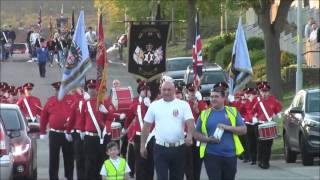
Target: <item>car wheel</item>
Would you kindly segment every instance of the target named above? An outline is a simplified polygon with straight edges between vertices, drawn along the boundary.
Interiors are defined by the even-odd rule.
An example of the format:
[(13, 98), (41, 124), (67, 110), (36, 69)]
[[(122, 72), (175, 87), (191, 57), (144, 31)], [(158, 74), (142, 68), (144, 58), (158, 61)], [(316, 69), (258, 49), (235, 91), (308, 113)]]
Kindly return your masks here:
[(309, 166), (313, 165), (313, 156), (309, 154), (308, 154), (306, 146), (306, 142), (307, 143), (304, 137), (303, 136), (302, 134), (300, 137), (300, 147), (301, 151), (302, 163), (304, 166)]
[(287, 136), (285, 133), (283, 137), (284, 141), (284, 155), (286, 163), (295, 163), (297, 158), (297, 153), (291, 150), (290, 149), (288, 143), (289, 143), (286, 136)]

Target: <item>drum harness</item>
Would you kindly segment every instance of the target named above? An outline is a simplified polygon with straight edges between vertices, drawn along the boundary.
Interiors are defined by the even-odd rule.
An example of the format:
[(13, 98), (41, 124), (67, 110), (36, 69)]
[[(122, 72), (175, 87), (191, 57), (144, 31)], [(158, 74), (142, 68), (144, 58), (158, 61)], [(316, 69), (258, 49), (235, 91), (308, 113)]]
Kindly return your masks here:
[(106, 132), (106, 131), (105, 127), (102, 134), (101, 131), (101, 130), (99, 126), (96, 118), (93, 112), (92, 107), (90, 103), (90, 101), (87, 101), (88, 110), (92, 120), (96, 129), (100, 140), (100, 144), (103, 144), (103, 138)]
[(268, 114), (266, 110), (264, 105), (261, 100), (260, 97), (257, 97), (257, 99), (262, 110), (268, 121), (269, 122), (271, 122), (272, 119)]
[(27, 109), (29, 115), (33, 123), (34, 123), (36, 118), (34, 117), (30, 108), (30, 107), (26, 98), (24, 98), (23, 101)]

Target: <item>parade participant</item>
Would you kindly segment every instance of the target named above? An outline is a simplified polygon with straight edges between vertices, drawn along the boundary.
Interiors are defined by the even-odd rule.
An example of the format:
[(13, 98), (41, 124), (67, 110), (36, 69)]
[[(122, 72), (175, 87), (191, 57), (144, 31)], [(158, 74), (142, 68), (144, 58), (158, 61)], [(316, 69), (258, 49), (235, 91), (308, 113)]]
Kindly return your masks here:
[[(186, 102), (175, 98), (175, 88), (173, 82), (169, 81), (164, 81), (161, 87), (161, 93), (162, 99), (154, 101), (149, 107), (147, 112), (144, 118), (144, 122), (142, 131), (140, 152), (142, 157), (148, 158), (148, 152), (145, 146), (146, 141), (153, 123), (155, 123), (155, 139), (156, 141), (154, 149), (154, 161), (157, 174), (157, 179), (163, 180), (168, 179), (183, 180), (185, 165), (186, 144), (191, 147), (192, 143), (192, 135), (194, 131), (194, 119), (189, 104)], [(185, 124), (187, 123), (188, 133), (185, 139), (184, 132)]]
[(31, 45), (32, 59), (34, 61), (36, 61), (37, 56), (36, 52), (36, 48), (40, 47), (40, 29), (38, 28), (36, 29), (35, 30), (35, 31), (31, 33), (30, 38)]
[(16, 34), (11, 25), (9, 25), (9, 32), (8, 37), (10, 40), (12, 45), (11, 45), (10, 50), (10, 54), (12, 57), (13, 51), (13, 44), (15, 43), (16, 35)]
[(117, 143), (115, 142), (110, 142), (109, 144), (108, 142), (106, 149), (106, 153), (109, 157), (109, 159), (105, 160), (102, 166), (100, 171), (100, 175), (106, 177), (106, 180), (122, 180), (130, 178), (128, 176), (130, 169), (125, 159), (120, 157), (119, 156), (119, 147)]
[(8, 96), (7, 102), (10, 104), (16, 104), (18, 99), (17, 97), (18, 93), (17, 89), (12, 90), (11, 88), (8, 93), (9, 93), (9, 98)]
[[(211, 100), (210, 98), (211, 108), (202, 111), (198, 119), (196, 127), (195, 138), (201, 142), (200, 149), (200, 157), (204, 158), (204, 162), (209, 180), (230, 179), (235, 179), (237, 168), (237, 155), (239, 155), (243, 152), (243, 148), (239, 139), (238, 135), (242, 135), (246, 133), (246, 127), (241, 117), (236, 108), (228, 106), (225, 106), (226, 92), (226, 85), (223, 81), (219, 83), (215, 84), (210, 94)], [(215, 132), (218, 128), (221, 133), (216, 135)]]
[[(199, 156), (199, 150), (200, 142), (195, 140), (193, 140), (193, 144), (191, 147), (187, 147), (186, 160), (186, 167), (185, 172), (187, 179), (188, 180), (198, 180), (200, 179), (202, 163), (202, 160)], [(186, 88), (187, 88), (188, 97), (187, 101), (190, 105), (193, 116), (195, 119), (195, 123), (197, 123), (198, 118), (201, 112), (202, 111), (208, 108), (206, 102), (197, 99), (196, 94), (196, 88), (193, 83), (189, 83), (191, 84), (187, 84)]]
[(113, 88), (117, 88), (121, 87), (120, 81), (118, 79), (114, 79), (116, 80), (113, 80), (112, 85)]
[[(270, 121), (281, 111), (282, 107), (281, 103), (272, 95), (269, 93), (271, 87), (270, 86), (267, 82), (262, 82), (258, 84), (258, 88), (261, 96), (257, 96), (253, 101), (253, 111), (260, 124), (262, 123), (266, 123)], [(258, 145), (258, 154), (259, 164), (257, 165), (263, 169), (268, 169), (270, 166), (269, 162), (270, 160), (272, 144), (273, 144), (273, 139), (264, 140), (260, 139), (259, 138)]]
[(49, 38), (46, 45), (48, 50), (49, 56), (49, 60), (48, 60), (50, 64), (50, 65), (48, 66), (53, 67), (53, 62), (54, 56), (56, 49), (56, 42), (51, 38), (53, 37), (49, 37)]
[(253, 108), (252, 110), (253, 105), (252, 103), (257, 93), (255, 89), (253, 88), (245, 88), (244, 91), (244, 96), (246, 100), (246, 101), (243, 107), (242, 105), (242, 110), (239, 111), (244, 112), (244, 116), (243, 117), (245, 121), (247, 128), (247, 148), (249, 156), (249, 158), (251, 161), (251, 165), (257, 164), (256, 163), (257, 157), (257, 153), (258, 133), (258, 129), (257, 120), (253, 115)]
[(28, 31), (26, 40), (29, 51), (30, 57), (32, 57), (32, 52), (31, 39), (31, 35), (34, 31), (34, 28), (31, 26), (30, 25), (30, 30)]
[[(92, 79), (86, 81), (86, 85), (88, 89), (88, 94), (90, 95), (90, 99), (86, 101), (83, 105), (83, 110), (82, 115), (84, 123), (84, 133), (85, 131), (84, 140), (85, 167), (85, 179), (93, 179), (98, 180), (102, 178), (99, 174), (100, 167), (101, 167), (105, 158), (105, 145), (110, 141), (110, 137), (111, 127), (110, 127), (112, 120), (109, 114), (112, 114), (113, 109), (110, 103), (106, 104), (106, 101), (97, 108), (97, 99), (96, 80)], [(106, 129), (106, 133), (103, 133), (104, 128)], [(103, 135), (106, 134), (106, 136)]]
[(154, 175), (154, 167), (153, 154), (154, 138), (150, 138), (150, 140), (147, 145), (148, 157), (146, 158), (141, 157), (140, 152), (141, 126), (142, 128), (144, 123), (143, 119), (150, 105), (150, 99), (151, 93), (145, 81), (137, 80), (138, 84), (137, 91), (139, 95), (138, 97), (134, 99), (132, 104), (128, 113), (127, 119), (125, 123), (127, 127), (130, 123), (132, 129), (128, 135), (129, 140), (134, 142), (135, 167), (136, 179), (142, 180), (146, 180), (153, 179)]
[(72, 132), (73, 145), (74, 153), (74, 157), (76, 164), (77, 179), (81, 180), (85, 179), (85, 161), (84, 157), (85, 157), (83, 145), (84, 135), (84, 122), (82, 116), (84, 103), (90, 99), (86, 96), (84, 96), (83, 89), (79, 87), (75, 90), (73, 97), (74, 95), (74, 101), (75, 105), (73, 107), (69, 120), (67, 127), (67, 132), (70, 133)]
[(89, 55), (91, 59), (95, 59), (96, 54), (96, 50), (97, 40), (96, 34), (93, 30), (91, 26), (89, 28), (88, 26), (88, 31), (85, 35), (88, 46), (89, 51)]
[(60, 148), (62, 148), (63, 157), (64, 161), (64, 167), (65, 175), (66, 179), (71, 180), (73, 179), (73, 172), (74, 164), (72, 142), (72, 136), (65, 133), (67, 127), (66, 127), (72, 106), (72, 99), (68, 94), (59, 102), (57, 98), (61, 82), (56, 82), (51, 84), (55, 90), (55, 95), (50, 97), (46, 103), (42, 111), (40, 121), (40, 139), (45, 139), (47, 125), (49, 125), (49, 176), (51, 180), (59, 179), (58, 175), (59, 169), (59, 164)]
[(46, 69), (46, 63), (49, 59), (49, 52), (46, 46), (45, 39), (43, 38), (40, 39), (41, 47), (36, 49), (37, 58), (38, 62), (40, 77), (44, 78), (45, 77)]
[(42, 108), (40, 99), (37, 97), (32, 95), (32, 91), (34, 87), (34, 84), (29, 82), (30, 83), (26, 83), (20, 88), (19, 89), (21, 94), (23, 94), (19, 99), (17, 102), (18, 107), (19, 106), (22, 113), (27, 120), (32, 120), (30, 121), (35, 122), (40, 117)]
[(175, 90), (175, 96), (177, 99), (184, 100), (183, 91), (183, 87), (179, 85), (176, 85)]

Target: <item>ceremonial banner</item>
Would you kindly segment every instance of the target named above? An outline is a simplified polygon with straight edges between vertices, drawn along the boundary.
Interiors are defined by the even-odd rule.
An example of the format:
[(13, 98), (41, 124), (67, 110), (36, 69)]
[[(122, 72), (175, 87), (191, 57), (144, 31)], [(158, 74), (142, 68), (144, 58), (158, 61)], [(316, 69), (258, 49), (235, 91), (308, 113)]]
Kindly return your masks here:
[(166, 49), (167, 37), (169, 26), (169, 22), (158, 22), (154, 24), (131, 24), (130, 29), (129, 40), (129, 53), (128, 68), (128, 72), (133, 74), (137, 76), (142, 79), (147, 79), (151, 80), (156, 78), (156, 76), (166, 71)]
[(251, 80), (253, 73), (251, 64), (249, 54), (242, 24), (241, 18), (240, 16), (239, 20), (234, 43), (233, 48), (231, 66), (229, 72), (229, 92), (232, 96), (236, 92), (242, 88)]
[(202, 56), (202, 45), (200, 33), (199, 16), (198, 12), (196, 13), (195, 22), (196, 26), (195, 33), (195, 38), (192, 50), (193, 63), (194, 77), (194, 83), (197, 88), (201, 85), (201, 80), (203, 63)]
[(66, 93), (71, 90), (77, 87), (82, 85), (83, 82), (84, 84), (84, 77), (85, 73), (89, 70), (91, 66), (91, 62), (89, 58), (89, 54), (88, 47), (85, 36), (85, 31), (84, 12), (80, 10), (80, 13), (75, 31), (70, 49), (69, 50), (68, 55), (64, 69), (63, 75), (59, 92), (58, 97), (60, 101)]

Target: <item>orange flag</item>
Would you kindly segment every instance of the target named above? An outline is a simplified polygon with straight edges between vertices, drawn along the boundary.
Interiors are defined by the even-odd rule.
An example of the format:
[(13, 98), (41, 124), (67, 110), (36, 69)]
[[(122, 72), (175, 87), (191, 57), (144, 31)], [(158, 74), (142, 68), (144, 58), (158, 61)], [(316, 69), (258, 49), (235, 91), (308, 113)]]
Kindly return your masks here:
[(104, 34), (102, 22), (102, 14), (101, 12), (99, 16), (98, 29), (98, 38), (97, 53), (96, 57), (97, 73), (97, 86), (98, 90), (97, 101), (97, 108), (103, 103), (105, 95), (106, 89), (106, 84), (108, 77), (108, 66), (107, 62), (106, 49), (104, 41)]

